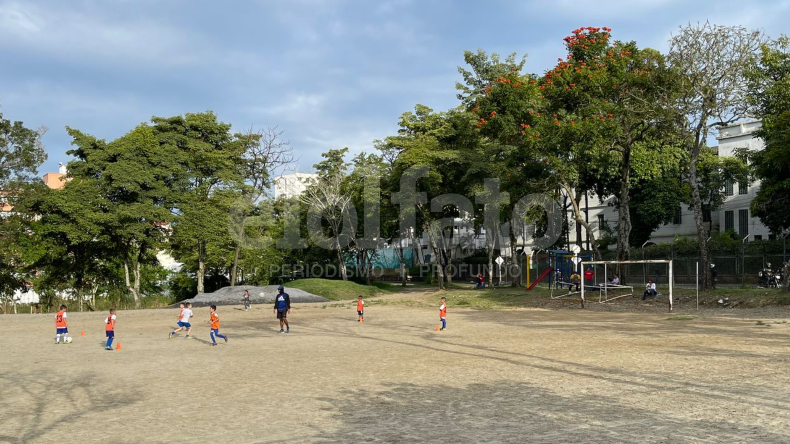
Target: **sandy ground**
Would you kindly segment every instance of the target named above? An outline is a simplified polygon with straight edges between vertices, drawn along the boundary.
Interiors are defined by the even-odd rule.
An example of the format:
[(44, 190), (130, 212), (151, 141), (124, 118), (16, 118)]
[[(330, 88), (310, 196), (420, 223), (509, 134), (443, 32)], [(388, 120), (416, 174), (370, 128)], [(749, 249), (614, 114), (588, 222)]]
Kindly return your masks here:
[(230, 336), (230, 343), (208, 347), (208, 308), (196, 308), (196, 340), (166, 337), (177, 313), (173, 309), (119, 312), (117, 332), (122, 351), (104, 351), (103, 313), (69, 313), (73, 345), (54, 345), (54, 315), (0, 316), (0, 443), (221, 443), (380, 442), (649, 443), (790, 442), (790, 323), (759, 325), (753, 320), (705, 317), (687, 321), (669, 320), (667, 314), (525, 309), (502, 311), (472, 311), (450, 307), (447, 332), (436, 332), (437, 310), (390, 305), (369, 307), (365, 324), (357, 323), (354, 308), (303, 304), (291, 311), (292, 334), (281, 336), (271, 311), (258, 305), (248, 313), (231, 306), (220, 307), (222, 331)]

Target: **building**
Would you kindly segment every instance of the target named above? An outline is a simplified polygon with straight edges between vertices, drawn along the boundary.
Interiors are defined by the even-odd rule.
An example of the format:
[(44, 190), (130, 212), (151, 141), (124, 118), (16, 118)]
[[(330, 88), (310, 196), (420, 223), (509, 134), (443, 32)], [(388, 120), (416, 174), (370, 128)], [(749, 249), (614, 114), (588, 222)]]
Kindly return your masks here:
[(282, 175), (274, 179), (274, 198), (277, 199), (282, 197), (286, 198), (297, 197), (303, 193), (312, 180), (317, 179), (318, 175), (311, 173), (296, 173)]
[[(750, 204), (761, 184), (757, 181), (749, 184), (728, 183), (724, 188), (725, 200), (718, 210), (702, 215), (711, 233), (733, 231), (743, 238), (748, 236), (750, 240), (769, 239), (770, 232), (759, 219), (751, 216)], [(721, 157), (734, 157), (737, 149), (762, 150), (765, 143), (753, 134), (761, 127), (760, 121), (747, 121), (720, 128), (718, 139), (719, 145), (715, 148)], [(618, 217), (617, 209), (613, 204), (614, 196), (603, 200), (591, 194), (582, 198), (581, 207), (589, 223), (594, 227), (596, 238), (600, 238), (604, 233), (601, 228), (605, 226), (615, 229)], [(650, 241), (656, 243), (672, 242), (676, 236), (694, 238), (697, 234), (693, 211), (688, 205), (681, 205), (677, 210), (676, 215), (672, 223), (661, 226), (653, 232)], [(573, 245), (579, 237), (586, 249), (587, 234), (583, 229), (577, 230), (572, 211), (568, 217), (570, 229), (569, 242)]]

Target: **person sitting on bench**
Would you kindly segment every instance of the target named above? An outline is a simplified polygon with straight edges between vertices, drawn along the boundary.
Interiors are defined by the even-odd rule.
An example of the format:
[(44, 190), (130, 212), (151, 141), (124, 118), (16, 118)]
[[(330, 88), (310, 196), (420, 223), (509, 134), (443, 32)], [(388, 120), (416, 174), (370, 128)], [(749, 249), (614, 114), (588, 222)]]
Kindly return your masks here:
[(581, 277), (578, 272), (574, 271), (570, 277), (570, 278), (569, 293), (575, 285), (575, 291), (580, 291)]
[(653, 297), (657, 296), (656, 285), (651, 278), (646, 285), (646, 287), (642, 300), (644, 300), (649, 296)]

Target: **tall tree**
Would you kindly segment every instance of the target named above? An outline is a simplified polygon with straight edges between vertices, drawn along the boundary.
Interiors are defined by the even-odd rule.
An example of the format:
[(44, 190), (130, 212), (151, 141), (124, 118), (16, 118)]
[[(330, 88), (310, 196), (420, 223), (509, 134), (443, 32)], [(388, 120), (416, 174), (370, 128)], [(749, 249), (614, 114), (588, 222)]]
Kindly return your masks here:
[(98, 193), (103, 199), (103, 211), (108, 216), (101, 222), (102, 234), (114, 245), (108, 257), (116, 257), (122, 263), (125, 286), (139, 308), (141, 302), (143, 281), (142, 269), (147, 266), (158, 266), (156, 254), (165, 247), (170, 231), (170, 224), (177, 219), (173, 212), (178, 197), (177, 192), (185, 186), (185, 172), (180, 161), (183, 157), (182, 153), (172, 145), (160, 145), (152, 127), (145, 125), (140, 125), (125, 135), (108, 143), (74, 129), (68, 129), (76, 148), (68, 152), (77, 159), (69, 164), (70, 174), (75, 179), (94, 182)]
[[(759, 60), (749, 73), (751, 102), (755, 107), (757, 115), (762, 119), (762, 126), (758, 134), (765, 142), (764, 150), (750, 153), (754, 174), (761, 182), (755, 198), (752, 202), (752, 212), (774, 233), (787, 236), (790, 231), (790, 39), (785, 35), (778, 39), (762, 46)], [(790, 288), (790, 260), (784, 264), (784, 292)]]
[(681, 125), (684, 144), (689, 156), (689, 170), (688, 179), (691, 190), (691, 204), (693, 208), (701, 261), (704, 271), (702, 288), (707, 289), (711, 284), (710, 261), (707, 243), (708, 231), (705, 227), (703, 216), (703, 201), (700, 192), (700, 181), (698, 170), (700, 155), (710, 133), (718, 127), (725, 126), (745, 117), (748, 113), (746, 72), (752, 65), (764, 38), (761, 32), (748, 30), (738, 26), (731, 27), (714, 25), (707, 23), (684, 26), (670, 41), (670, 50), (667, 57), (671, 67), (679, 74), (680, 89), (679, 98), (673, 103)]
[(7, 120), (0, 110), (0, 190), (9, 191), (9, 183), (16, 181), (29, 181), (37, 172), (38, 167), (47, 159), (41, 139), (46, 130), (44, 127), (35, 130), (25, 127), (23, 122)]
[(196, 272), (198, 294), (205, 291), (206, 262), (209, 254), (209, 243), (226, 244), (230, 235), (226, 226), (228, 210), (233, 199), (229, 197), (227, 191), (242, 189), (244, 161), (243, 156), (246, 146), (244, 137), (233, 137), (230, 125), (219, 121), (214, 113), (210, 112), (193, 113), (167, 118), (156, 117), (152, 118), (154, 132), (161, 147), (169, 151), (173, 149), (180, 153), (179, 158), (185, 171), (185, 184), (178, 192), (177, 212), (179, 219), (173, 226), (172, 247), (178, 259), (194, 257)]

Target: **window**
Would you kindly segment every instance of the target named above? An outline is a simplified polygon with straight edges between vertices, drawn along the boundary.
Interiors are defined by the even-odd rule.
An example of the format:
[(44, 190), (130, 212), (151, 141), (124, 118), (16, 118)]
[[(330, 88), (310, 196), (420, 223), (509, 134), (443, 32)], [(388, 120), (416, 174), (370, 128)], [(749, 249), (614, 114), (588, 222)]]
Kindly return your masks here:
[(702, 212), (703, 222), (705, 222), (710, 223), (712, 219), (711, 210), (709, 205), (703, 205), (702, 208)]
[(725, 217), (724, 230), (725, 232), (734, 230), (734, 212), (732, 211), (725, 211)]
[(763, 237), (762, 235), (754, 235), (754, 240), (757, 241), (761, 241)]
[(740, 236), (744, 237), (749, 234), (748, 229), (748, 209), (739, 210), (739, 232)]
[(603, 214), (597, 214), (599, 230), (600, 229), (602, 229), (606, 224), (605, 218)]
[(734, 192), (733, 191), (733, 182), (729, 180), (728, 179), (725, 183), (725, 196), (733, 196)]
[(741, 195), (746, 195), (748, 192), (748, 183), (746, 182), (740, 182), (738, 186), (738, 194)]
[(682, 223), (682, 217), (681, 208), (677, 206), (673, 220), (673, 224), (675, 224), (677, 225)]

